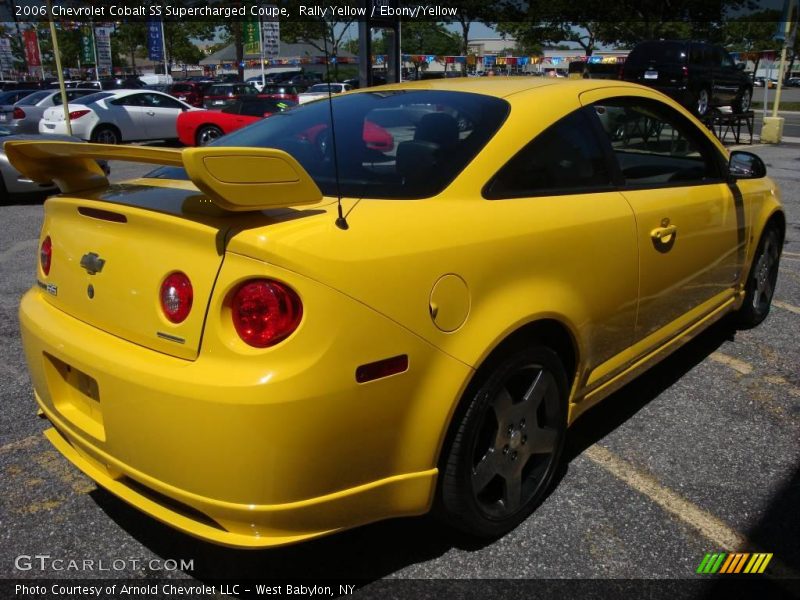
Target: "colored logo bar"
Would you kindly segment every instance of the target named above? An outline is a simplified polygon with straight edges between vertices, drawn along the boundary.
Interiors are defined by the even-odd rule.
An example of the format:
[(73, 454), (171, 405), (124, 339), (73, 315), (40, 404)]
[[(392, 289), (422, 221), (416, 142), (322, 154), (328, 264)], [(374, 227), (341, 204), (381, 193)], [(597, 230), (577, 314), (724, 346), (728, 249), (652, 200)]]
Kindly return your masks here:
[(696, 571), (699, 574), (737, 574), (741, 573), (748, 574), (762, 574), (773, 557), (773, 553), (721, 553), (706, 553)]

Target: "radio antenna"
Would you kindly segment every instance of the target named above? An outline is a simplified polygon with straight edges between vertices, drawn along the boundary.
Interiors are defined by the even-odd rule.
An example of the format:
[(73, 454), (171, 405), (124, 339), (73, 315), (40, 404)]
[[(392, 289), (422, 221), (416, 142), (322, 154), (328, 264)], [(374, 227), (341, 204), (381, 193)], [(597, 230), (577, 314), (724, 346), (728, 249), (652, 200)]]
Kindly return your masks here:
[(337, 202), (337, 218), (334, 225), (343, 230), (347, 230), (350, 227), (343, 213), (341, 188), (339, 170), (336, 134), (334, 123), (334, 114), (332, 104), (332, 83), (330, 75), (330, 59), (327, 41), (328, 25), (323, 17), (323, 36), (326, 64), (326, 77), (328, 81), (328, 101), (331, 127), (330, 128), (335, 173)]

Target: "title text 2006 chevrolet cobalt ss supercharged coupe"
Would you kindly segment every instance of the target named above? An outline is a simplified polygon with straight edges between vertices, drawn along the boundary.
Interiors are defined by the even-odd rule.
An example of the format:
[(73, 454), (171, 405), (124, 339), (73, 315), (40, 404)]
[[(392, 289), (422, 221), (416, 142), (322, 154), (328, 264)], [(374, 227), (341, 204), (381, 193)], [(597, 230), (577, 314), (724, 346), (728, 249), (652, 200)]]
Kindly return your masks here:
[[(497, 536), (518, 525), (542, 500), (560, 457), (567, 427), (585, 410), (725, 314), (751, 327), (768, 315), (786, 225), (777, 190), (756, 155), (727, 151), (689, 113), (658, 92), (630, 83), (594, 80), (560, 82), (499, 79), (419, 82), (363, 90), (281, 113), (201, 148), (177, 149), (29, 142), (5, 145), (17, 169), (35, 180), (55, 180), (63, 193), (46, 201), (36, 285), (22, 299), (20, 314), (23, 341), (37, 402), (52, 426), (45, 434), (57, 449), (99, 484), (151, 516), (192, 535), (230, 546), (261, 547), (291, 543), (384, 518), (438, 511), (455, 526), (481, 536)], [(160, 164), (150, 177), (110, 186), (94, 161), (97, 157)], [(395, 143), (377, 150), (363, 141), (366, 120), (388, 131)]]

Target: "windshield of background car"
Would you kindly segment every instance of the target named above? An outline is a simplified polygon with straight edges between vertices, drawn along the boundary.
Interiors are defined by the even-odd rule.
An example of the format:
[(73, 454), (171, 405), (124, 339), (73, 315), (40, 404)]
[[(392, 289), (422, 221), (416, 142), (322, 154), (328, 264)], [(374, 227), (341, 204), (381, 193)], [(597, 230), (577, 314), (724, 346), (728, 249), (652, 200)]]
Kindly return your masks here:
[(18, 106), (33, 106), (35, 105), (49, 96), (54, 92), (51, 91), (40, 91), (29, 95), (23, 98), (19, 101), (17, 103)]
[(651, 62), (662, 64), (667, 64), (684, 63), (686, 59), (687, 44), (680, 42), (659, 41), (661, 42), (643, 42), (635, 46), (626, 60), (626, 64), (641, 64)]
[[(213, 146), (268, 147), (281, 149), (292, 155), (311, 176), (325, 195), (336, 196), (338, 190), (343, 196), (357, 198), (416, 199), (434, 196), (443, 190), (479, 152), (502, 125), (509, 111), (507, 102), (496, 97), (454, 91), (398, 90), (361, 93), (338, 97), (330, 101), (318, 101), (282, 112), (216, 140)], [(156, 170), (148, 176), (162, 178), (187, 178), (183, 170), (169, 167)], [(331, 135), (331, 111), (333, 115), (335, 137)], [(334, 158), (334, 138), (337, 150)]]

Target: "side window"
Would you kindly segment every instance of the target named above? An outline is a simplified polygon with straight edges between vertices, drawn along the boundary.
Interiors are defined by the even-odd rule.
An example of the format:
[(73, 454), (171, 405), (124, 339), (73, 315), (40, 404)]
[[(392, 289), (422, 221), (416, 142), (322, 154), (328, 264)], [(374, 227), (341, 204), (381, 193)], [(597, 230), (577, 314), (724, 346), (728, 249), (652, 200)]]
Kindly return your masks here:
[(734, 68), (734, 62), (730, 55), (723, 49), (720, 49), (719, 51), (721, 55), (721, 64), (723, 68)]
[(487, 185), (484, 190), (484, 198), (497, 199), (611, 190), (612, 182), (605, 154), (593, 131), (592, 126), (583, 111), (579, 110), (563, 118), (540, 134), (504, 166)]
[(714, 147), (693, 124), (673, 109), (656, 101), (640, 98), (616, 98), (599, 102), (593, 105), (613, 151), (626, 186), (638, 187), (643, 186), (702, 184), (720, 180), (720, 166), (718, 153)]
[(180, 102), (166, 95), (156, 94), (151, 94), (152, 102), (153, 102), (152, 106), (163, 108), (178, 109), (183, 109), (184, 107)]
[(120, 106), (144, 106), (144, 94), (133, 94), (128, 96), (127, 96), (111, 101), (112, 104)]

